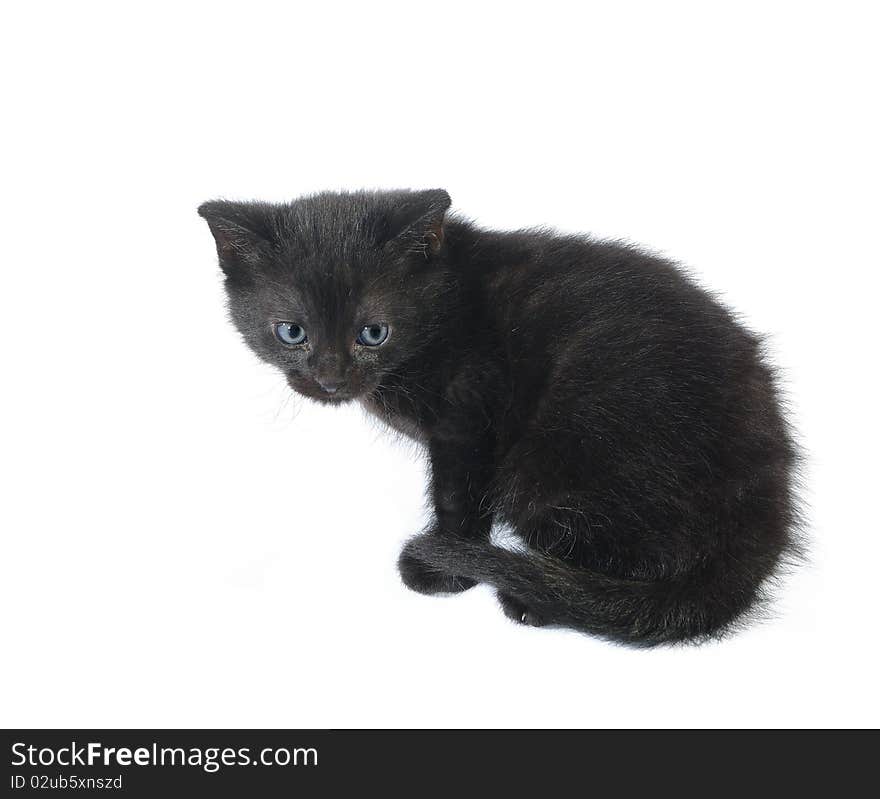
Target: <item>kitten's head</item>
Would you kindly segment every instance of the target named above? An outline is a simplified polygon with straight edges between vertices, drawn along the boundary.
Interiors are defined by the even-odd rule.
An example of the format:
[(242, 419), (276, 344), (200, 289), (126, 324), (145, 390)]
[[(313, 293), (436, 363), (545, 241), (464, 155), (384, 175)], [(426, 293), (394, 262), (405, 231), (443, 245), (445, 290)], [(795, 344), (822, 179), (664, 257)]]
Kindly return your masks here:
[(198, 212), (206, 219), (215, 238), (220, 265), (225, 274), (231, 317), (255, 354), (284, 372), (295, 391), (321, 402), (342, 402), (368, 394), (401, 362), (414, 356), (436, 333), (445, 293), (452, 287), (444, 265), (444, 216), (451, 200), (444, 190), (419, 191), (324, 193), (280, 205), (215, 201), (203, 204)]

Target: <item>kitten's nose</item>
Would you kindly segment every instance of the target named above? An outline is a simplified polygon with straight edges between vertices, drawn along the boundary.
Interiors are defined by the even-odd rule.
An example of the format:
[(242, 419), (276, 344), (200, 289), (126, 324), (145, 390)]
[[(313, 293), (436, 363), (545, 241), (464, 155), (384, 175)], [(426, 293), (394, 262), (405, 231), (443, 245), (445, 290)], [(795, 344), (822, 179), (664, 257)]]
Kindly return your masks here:
[(343, 381), (336, 379), (317, 379), (316, 381), (322, 389), (324, 391), (329, 394), (335, 394), (343, 385)]

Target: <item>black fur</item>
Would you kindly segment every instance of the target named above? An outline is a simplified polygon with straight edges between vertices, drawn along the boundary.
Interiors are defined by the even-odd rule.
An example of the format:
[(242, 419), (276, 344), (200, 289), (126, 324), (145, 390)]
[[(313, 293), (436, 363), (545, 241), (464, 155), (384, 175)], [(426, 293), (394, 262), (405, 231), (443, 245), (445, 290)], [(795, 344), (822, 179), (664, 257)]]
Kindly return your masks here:
[[(213, 201), (200, 207), (215, 237), (234, 322), (256, 354), (283, 371), (296, 392), (328, 404), (357, 399), (373, 413), (426, 446), (432, 467), (433, 527), (405, 545), (398, 567), (409, 587), (427, 593), (461, 591), (481, 581), (497, 587), (504, 612), (522, 623), (562, 625), (640, 646), (720, 635), (754, 607), (782, 561), (795, 551), (792, 485), (795, 452), (758, 339), (674, 265), (630, 246), (538, 231), (491, 232), (446, 214), (449, 195), (435, 192), (323, 193), (283, 205)], [(489, 541), (493, 522), (507, 523), (526, 545), (522, 553), (500, 548)], [(281, 320), (303, 326), (308, 342), (294, 348), (279, 343), (272, 326)], [(390, 325), (390, 337), (378, 348), (355, 342), (364, 325)]]

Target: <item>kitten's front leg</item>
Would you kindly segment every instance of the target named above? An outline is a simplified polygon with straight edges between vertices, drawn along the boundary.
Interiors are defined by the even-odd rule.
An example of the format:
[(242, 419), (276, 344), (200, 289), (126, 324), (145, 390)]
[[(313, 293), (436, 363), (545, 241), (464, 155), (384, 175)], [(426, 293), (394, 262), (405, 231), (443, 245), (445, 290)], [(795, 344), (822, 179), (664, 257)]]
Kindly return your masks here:
[(485, 508), (485, 497), (491, 476), (491, 442), (485, 437), (464, 439), (431, 439), (429, 447), (432, 475), (432, 494), (435, 513), (435, 532), (472, 538), (487, 536), (490, 532), (492, 516)]
[[(429, 445), (432, 473), (432, 492), (435, 516), (430, 535), (452, 535), (468, 537), (487, 537), (491, 529), (492, 516), (483, 506), (491, 474), (490, 442), (481, 437), (465, 440), (432, 439)], [(428, 594), (461, 592), (476, 584), (473, 580), (439, 571), (420, 561), (412, 555), (411, 548), (408, 544), (403, 550), (398, 562), (399, 571), (405, 584), (413, 590)]]

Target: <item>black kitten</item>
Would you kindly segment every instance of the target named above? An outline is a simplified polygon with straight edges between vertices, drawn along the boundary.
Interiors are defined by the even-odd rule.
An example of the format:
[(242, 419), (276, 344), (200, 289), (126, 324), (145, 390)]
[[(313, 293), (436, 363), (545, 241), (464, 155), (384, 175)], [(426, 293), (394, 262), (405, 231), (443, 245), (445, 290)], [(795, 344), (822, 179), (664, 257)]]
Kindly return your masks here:
[[(284, 204), (209, 202), (198, 209), (214, 233), (233, 320), (254, 352), (285, 373), (293, 390), (325, 404), (357, 400), (393, 427), (425, 444), (430, 457), (436, 518), (430, 531), (411, 540), (400, 555), (399, 570), (408, 587), (427, 593), (461, 591), (481, 581), (496, 586), (504, 613), (522, 623), (563, 625), (623, 642), (649, 645), (718, 635), (755, 605), (784, 556), (793, 552), (792, 475), (795, 453), (759, 343), (720, 305), (669, 263), (631, 247), (536, 231), (492, 233), (445, 214), (451, 202), (445, 191), (324, 194)], [(493, 546), (489, 536), (493, 521), (507, 523), (528, 546), (524, 553)]]

